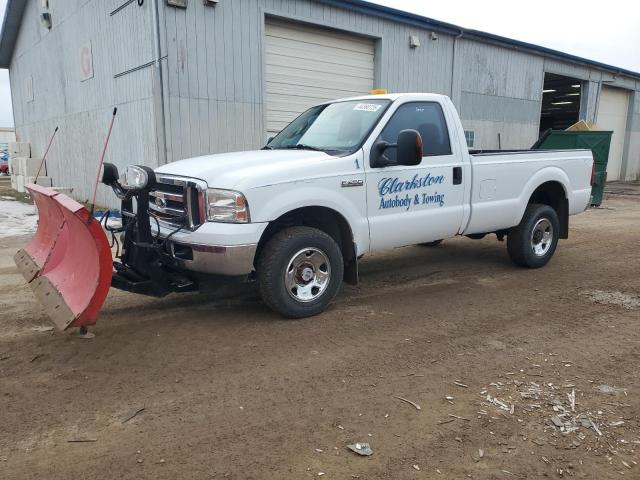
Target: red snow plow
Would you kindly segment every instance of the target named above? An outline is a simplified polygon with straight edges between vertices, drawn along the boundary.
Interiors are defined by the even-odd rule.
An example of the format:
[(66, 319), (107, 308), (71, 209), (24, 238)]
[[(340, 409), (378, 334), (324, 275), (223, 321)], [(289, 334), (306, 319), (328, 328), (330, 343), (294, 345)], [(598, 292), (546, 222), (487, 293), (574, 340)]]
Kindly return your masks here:
[(72, 327), (85, 327), (96, 323), (99, 311), (105, 300), (111, 284), (113, 267), (111, 249), (106, 236), (99, 222), (93, 218), (84, 206), (63, 194), (35, 184), (28, 184), (26, 188), (33, 198), (39, 213), (38, 227), (35, 235), (29, 244), (14, 256), (15, 263), (56, 326), (62, 330)]

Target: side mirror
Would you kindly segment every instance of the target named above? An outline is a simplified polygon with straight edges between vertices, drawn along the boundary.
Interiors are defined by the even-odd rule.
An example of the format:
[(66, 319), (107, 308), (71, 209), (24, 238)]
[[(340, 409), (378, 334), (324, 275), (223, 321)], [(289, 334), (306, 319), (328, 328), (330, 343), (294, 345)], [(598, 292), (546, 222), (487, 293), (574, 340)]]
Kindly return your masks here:
[(423, 145), (421, 135), (417, 130), (411, 129), (406, 129), (399, 132), (397, 143), (397, 161), (399, 165), (412, 166), (420, 164), (423, 156)]

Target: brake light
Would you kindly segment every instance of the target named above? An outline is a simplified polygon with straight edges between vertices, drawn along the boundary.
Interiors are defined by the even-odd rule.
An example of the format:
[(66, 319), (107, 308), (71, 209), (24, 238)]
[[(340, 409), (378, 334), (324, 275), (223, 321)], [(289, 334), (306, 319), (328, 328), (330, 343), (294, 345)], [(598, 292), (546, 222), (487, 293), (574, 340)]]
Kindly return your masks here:
[(595, 161), (592, 162), (592, 167), (590, 185), (593, 187), (595, 184)]

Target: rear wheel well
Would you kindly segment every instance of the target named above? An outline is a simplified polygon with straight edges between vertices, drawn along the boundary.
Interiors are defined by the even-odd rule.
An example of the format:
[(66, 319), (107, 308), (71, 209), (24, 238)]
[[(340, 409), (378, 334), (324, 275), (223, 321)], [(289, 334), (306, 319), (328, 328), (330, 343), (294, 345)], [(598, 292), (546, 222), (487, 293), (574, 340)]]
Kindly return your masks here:
[(305, 226), (319, 229), (332, 237), (340, 248), (344, 260), (345, 270), (344, 278), (347, 283), (357, 283), (357, 266), (356, 251), (352, 231), (348, 222), (340, 213), (329, 208), (313, 206), (300, 208), (290, 211), (269, 223), (258, 244), (254, 264), (255, 264), (267, 242), (276, 234), (283, 229), (296, 226)]
[(550, 181), (542, 184), (534, 191), (527, 204), (542, 204), (547, 205), (554, 209), (558, 216), (560, 227), (559, 237), (563, 239), (568, 238), (569, 222), (569, 213), (568, 200), (564, 188), (561, 183), (554, 181)]

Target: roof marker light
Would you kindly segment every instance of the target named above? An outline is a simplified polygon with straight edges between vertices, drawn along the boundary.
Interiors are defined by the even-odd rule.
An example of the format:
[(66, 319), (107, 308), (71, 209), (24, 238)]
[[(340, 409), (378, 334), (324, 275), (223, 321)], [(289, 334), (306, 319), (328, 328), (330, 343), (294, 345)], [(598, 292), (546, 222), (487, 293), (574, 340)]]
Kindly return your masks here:
[(374, 89), (369, 92), (372, 95), (380, 95), (387, 94), (387, 90), (385, 89)]

